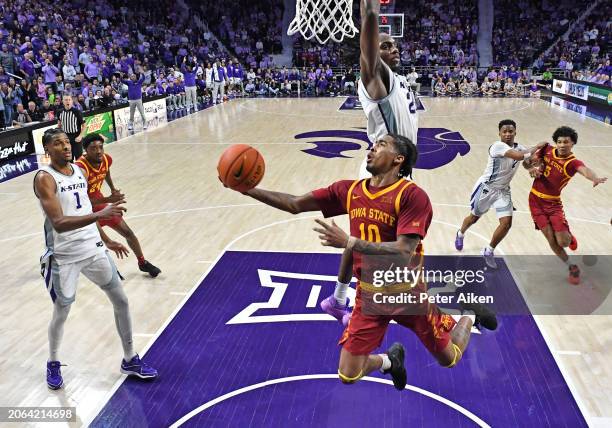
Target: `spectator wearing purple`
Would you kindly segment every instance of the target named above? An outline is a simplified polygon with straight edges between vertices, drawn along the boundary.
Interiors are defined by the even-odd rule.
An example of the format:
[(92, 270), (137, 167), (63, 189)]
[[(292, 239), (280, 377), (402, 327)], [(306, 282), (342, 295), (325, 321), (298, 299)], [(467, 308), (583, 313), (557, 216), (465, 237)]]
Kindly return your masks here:
[(187, 113), (189, 114), (193, 107), (194, 112), (198, 112), (197, 95), (196, 75), (197, 59), (194, 57), (187, 60), (187, 56), (185, 55), (182, 62), (181, 67), (181, 72), (183, 73), (184, 79), (186, 102)]
[(34, 77), (35, 73), (35, 65), (33, 61), (32, 62), (33, 55), (30, 51), (24, 55), (24, 59), (21, 62), (20, 67), (20, 71), (24, 77), (30, 78), (30, 79)]
[(41, 68), (44, 75), (44, 80), (45, 84), (51, 86), (55, 92), (57, 91), (56, 78), (59, 72), (60, 72), (58, 68), (51, 62), (51, 58), (50, 56), (45, 59), (45, 65)]
[(92, 60), (92, 61), (86, 64), (84, 68), (84, 73), (87, 80), (91, 82), (99, 77), (100, 74), (100, 70), (98, 62), (96, 60)]
[(143, 130), (147, 130), (147, 125), (142, 98), (142, 85), (144, 81), (144, 77), (141, 73), (139, 79), (136, 74), (132, 74), (129, 79), (124, 79), (123, 82), (128, 88), (128, 99), (130, 111), (130, 117), (128, 125), (128, 130), (133, 130), (134, 114), (137, 107), (142, 119)]

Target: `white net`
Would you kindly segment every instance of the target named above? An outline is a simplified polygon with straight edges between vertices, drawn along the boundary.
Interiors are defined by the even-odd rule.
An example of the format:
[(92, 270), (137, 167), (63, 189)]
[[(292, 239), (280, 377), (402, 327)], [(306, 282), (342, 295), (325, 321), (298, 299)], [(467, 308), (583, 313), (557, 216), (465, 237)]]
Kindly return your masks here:
[(352, 4), (353, 0), (297, 0), (296, 5), (296, 14), (287, 31), (287, 35), (293, 35), (299, 32), (305, 39), (309, 40), (315, 38), (319, 43), (324, 44), (331, 40), (337, 42), (341, 42), (345, 37), (352, 38), (359, 32), (353, 23), (352, 16), (353, 11)]

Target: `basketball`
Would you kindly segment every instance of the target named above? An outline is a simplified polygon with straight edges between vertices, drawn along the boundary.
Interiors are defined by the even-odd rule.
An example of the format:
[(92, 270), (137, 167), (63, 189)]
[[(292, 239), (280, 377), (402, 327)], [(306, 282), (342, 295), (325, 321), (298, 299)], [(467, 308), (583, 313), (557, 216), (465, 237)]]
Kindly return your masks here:
[(243, 144), (235, 144), (226, 149), (220, 157), (217, 168), (220, 180), (228, 187), (239, 192), (245, 192), (257, 186), (263, 178), (265, 170), (265, 163), (262, 155), (253, 147)]

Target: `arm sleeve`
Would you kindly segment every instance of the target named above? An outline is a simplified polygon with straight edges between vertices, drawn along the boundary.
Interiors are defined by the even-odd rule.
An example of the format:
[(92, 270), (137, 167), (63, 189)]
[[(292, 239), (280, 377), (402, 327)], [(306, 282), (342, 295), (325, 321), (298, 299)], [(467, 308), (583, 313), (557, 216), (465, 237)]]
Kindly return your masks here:
[(418, 235), (423, 239), (425, 237), (433, 216), (433, 210), (428, 195), (419, 187), (412, 185), (404, 191), (401, 202), (397, 228), (397, 236), (401, 235), (414, 234)]
[(315, 190), (312, 192), (318, 204), (321, 211), (326, 218), (344, 214), (346, 214), (346, 200), (350, 186), (352, 185), (353, 181), (349, 180), (343, 180), (334, 183), (328, 187)]
[(489, 155), (494, 158), (499, 158), (503, 157), (508, 150), (512, 149), (511, 147), (506, 144), (502, 142), (495, 142), (489, 149)]

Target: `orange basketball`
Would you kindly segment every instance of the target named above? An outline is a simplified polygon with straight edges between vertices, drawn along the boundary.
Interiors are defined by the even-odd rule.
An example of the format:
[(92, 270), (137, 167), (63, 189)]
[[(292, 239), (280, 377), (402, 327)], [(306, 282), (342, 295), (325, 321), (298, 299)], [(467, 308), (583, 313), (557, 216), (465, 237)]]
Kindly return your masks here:
[(265, 163), (261, 154), (253, 147), (243, 144), (235, 144), (226, 149), (220, 157), (217, 168), (220, 180), (228, 187), (239, 192), (244, 192), (257, 186), (262, 179), (265, 171)]

